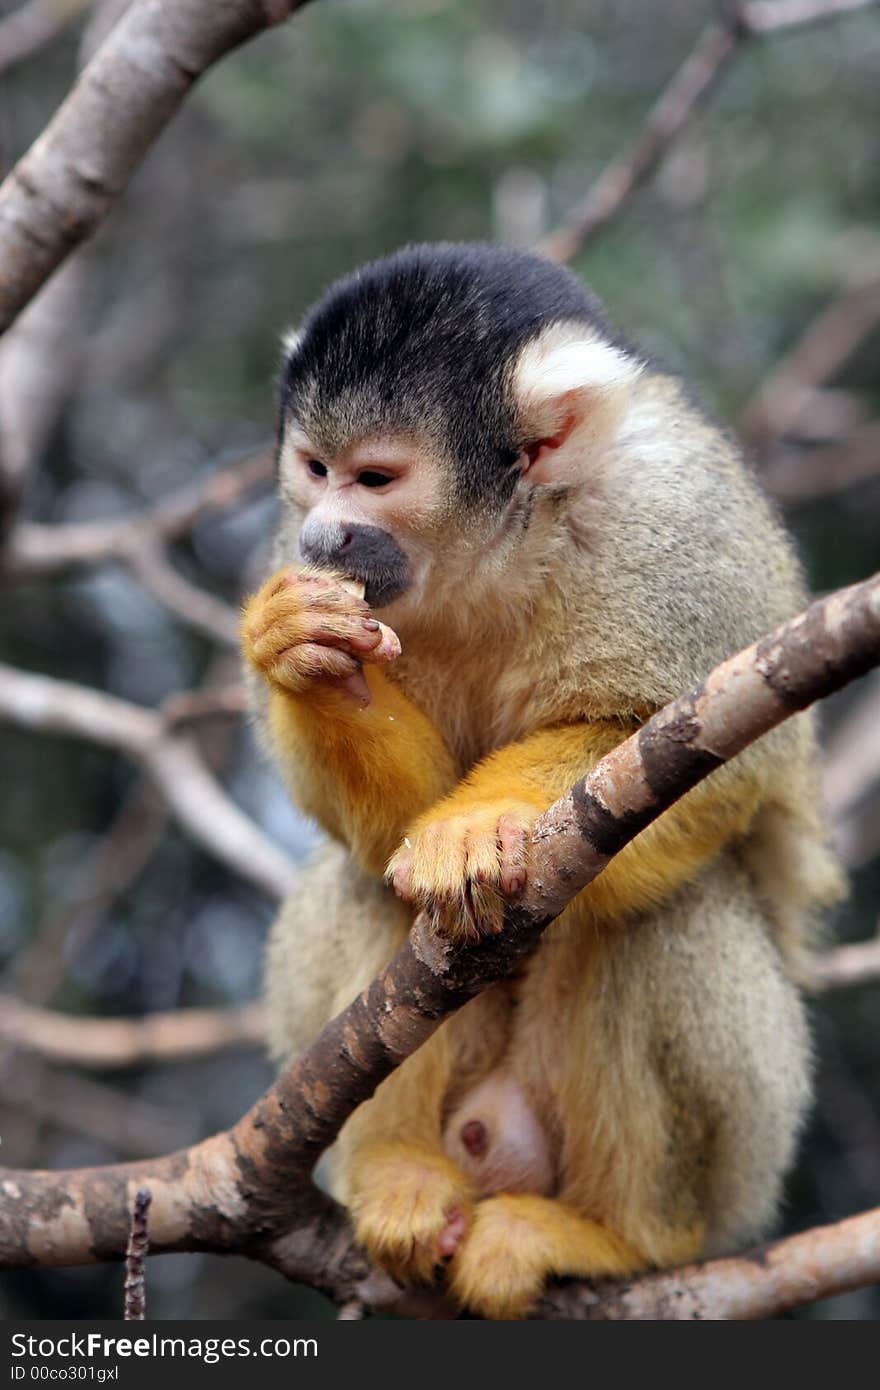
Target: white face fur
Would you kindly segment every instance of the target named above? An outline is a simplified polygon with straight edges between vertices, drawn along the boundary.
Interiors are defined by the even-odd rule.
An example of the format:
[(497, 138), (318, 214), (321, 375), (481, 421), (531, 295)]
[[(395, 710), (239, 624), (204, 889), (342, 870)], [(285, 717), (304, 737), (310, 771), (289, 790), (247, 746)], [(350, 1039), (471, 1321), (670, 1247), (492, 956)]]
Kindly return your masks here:
[[(409, 601), (418, 604), (430, 593), (433, 582), (456, 571), (464, 579), (467, 565), (497, 564), (509, 538), (511, 518), (534, 489), (552, 485), (574, 488), (589, 477), (591, 463), (615, 433), (641, 365), (597, 337), (587, 338), (583, 324), (560, 324), (547, 329), (520, 352), (511, 378), (522, 432), (530, 441), (513, 466), (520, 476), (512, 499), (502, 514), (481, 513), (465, 519), (455, 501), (452, 467), (429, 439), (390, 434), (359, 439), (335, 457), (326, 457), (295, 422), (287, 425), (280, 454), (280, 483), (282, 494), (302, 516), (300, 542), (306, 552), (310, 543), (369, 529), (396, 545), (407, 561)], [(285, 349), (296, 351), (296, 339), (285, 338)]]

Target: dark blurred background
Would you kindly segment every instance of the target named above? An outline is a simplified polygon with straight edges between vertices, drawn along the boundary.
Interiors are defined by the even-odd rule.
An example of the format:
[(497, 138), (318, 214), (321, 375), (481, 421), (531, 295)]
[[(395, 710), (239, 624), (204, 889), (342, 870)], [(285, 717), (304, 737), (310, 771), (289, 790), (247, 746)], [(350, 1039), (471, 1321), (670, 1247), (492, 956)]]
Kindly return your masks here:
[[(278, 337), (334, 276), (410, 240), (491, 237), (528, 245), (557, 224), (631, 135), (715, 8), (695, 0), (551, 0), (322, 0), (223, 62), (198, 85), (95, 240), (67, 267), (25, 389), (9, 392), (21, 351), (0, 347), (0, 420), (32, 466), (23, 512), (33, 522), (68, 523), (120, 517), (272, 441)], [(814, 591), (850, 583), (880, 567), (880, 147), (880, 14), (873, 10), (747, 44), (646, 186), (574, 261), (627, 333), (687, 376), (722, 420), (742, 430), (799, 543)], [(222, 867), (169, 820), (132, 763), (101, 747), (0, 725), (0, 989), (67, 1013), (110, 1016), (247, 1001), (257, 996), (272, 902)], [(254, 1046), (194, 1061), (110, 1072), (54, 1065), (7, 1039), (0, 1044), (0, 1153), (5, 1164), (49, 1167), (92, 1164), (168, 1151), (232, 1123), (267, 1084), (271, 1068)], [(238, 680), (234, 647), (183, 621), (122, 563), (102, 563), (3, 583), (0, 660), (153, 706), (178, 690)], [(880, 984), (829, 992), (813, 1003), (819, 1091), (781, 1227), (793, 1231), (880, 1203)], [(836, 783), (836, 818), (854, 889), (833, 925), (838, 941), (872, 936), (880, 913), (880, 779), (880, 680), (875, 676), (846, 691), (822, 711)], [(229, 1318), (324, 1315), (320, 1299), (241, 1259), (160, 1256), (147, 1269), (150, 1317)], [(176, 572), (234, 606), (255, 574), (274, 519), (270, 477), (268, 471), (229, 508), (207, 513), (170, 548)], [(90, 10), (46, 45), (0, 74), (0, 154), (7, 169), (40, 131), (73, 79)], [(203, 751), (237, 802), (296, 858), (313, 842), (239, 720), (217, 717), (195, 726)], [(119, 1316), (121, 1270), (98, 1268), (2, 1275), (0, 1309), (5, 1317)], [(862, 1290), (803, 1310), (801, 1317), (875, 1318), (878, 1290)], [(800, 343), (799, 378), (763, 400), (755, 394)]]

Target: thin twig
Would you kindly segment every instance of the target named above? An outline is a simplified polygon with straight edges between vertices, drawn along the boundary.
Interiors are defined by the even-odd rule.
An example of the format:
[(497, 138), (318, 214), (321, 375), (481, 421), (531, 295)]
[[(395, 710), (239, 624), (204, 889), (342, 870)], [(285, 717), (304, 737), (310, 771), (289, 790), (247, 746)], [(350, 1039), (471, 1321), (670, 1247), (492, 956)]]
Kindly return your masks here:
[(126, 565), (144, 586), (178, 618), (222, 646), (237, 647), (239, 616), (231, 606), (185, 578), (170, 562), (165, 546), (181, 536), (208, 514), (229, 508), (248, 492), (271, 479), (274, 467), (274, 451), (267, 445), (178, 489), (164, 500), (129, 516), (105, 521), (48, 525), (20, 521), (10, 536), (0, 560), (0, 573), (6, 577), (31, 577), (114, 561)]
[(818, 387), (829, 380), (880, 321), (880, 279), (852, 289), (825, 307), (809, 325), (793, 347), (775, 368), (743, 411), (739, 424), (740, 433), (755, 447), (766, 448), (769, 443), (784, 436), (795, 424), (805, 404), (812, 399)]

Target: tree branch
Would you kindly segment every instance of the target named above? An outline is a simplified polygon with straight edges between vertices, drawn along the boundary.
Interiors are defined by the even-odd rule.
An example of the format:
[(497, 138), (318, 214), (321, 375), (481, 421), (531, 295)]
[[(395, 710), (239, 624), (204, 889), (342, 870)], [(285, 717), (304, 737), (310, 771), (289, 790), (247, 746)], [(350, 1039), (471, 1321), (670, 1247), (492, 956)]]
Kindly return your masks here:
[(27, 0), (24, 4), (0, 21), (0, 73), (29, 57), (51, 41), (89, 7), (91, 0)]
[(300, 0), (136, 0), (107, 37), (43, 133), (11, 172), (0, 189), (0, 333), (5, 329), (72, 248), (91, 235), (120, 196), (145, 153), (175, 113), (196, 80), (223, 55), (271, 25), (285, 21)]
[(115, 561), (126, 565), (149, 591), (178, 618), (222, 646), (237, 647), (239, 618), (234, 608), (186, 579), (170, 562), (164, 545), (186, 533), (209, 512), (228, 508), (252, 488), (270, 479), (274, 468), (274, 450), (267, 446), (184, 486), (159, 503), (127, 517), (105, 521), (51, 525), (22, 522), (14, 529), (0, 558), (0, 575), (16, 577), (47, 575), (72, 568)]
[(18, 1049), (36, 1053), (44, 1059), (58, 1063), (109, 1070), (151, 1063), (189, 1060), (236, 1046), (265, 1043), (264, 1013), (259, 1003), (233, 1008), (194, 1008), (155, 1012), (138, 1018), (110, 1018), (74, 1016), (16, 1000), (8, 995), (0, 995), (0, 1038)]
[(655, 171), (666, 151), (719, 81), (730, 62), (747, 38), (832, 19), (875, 4), (877, 0), (755, 0), (726, 6), (728, 18), (707, 26), (648, 114), (635, 140), (606, 166), (582, 200), (568, 214), (561, 224), (538, 243), (536, 249), (550, 259), (565, 262), (577, 254), (618, 212), (627, 199)]
[(880, 1208), (782, 1240), (737, 1256), (718, 1259), (616, 1285), (593, 1288), (581, 1282), (554, 1288), (538, 1307), (537, 1316), (550, 1319), (739, 1320), (773, 1317), (794, 1307), (870, 1284), (880, 1279)]
[(808, 326), (794, 346), (778, 364), (743, 411), (739, 424), (740, 433), (755, 447), (764, 447), (788, 433), (821, 384), (829, 380), (880, 321), (880, 278), (852, 289), (826, 306)]
[(872, 940), (839, 947), (827, 953), (817, 961), (814, 973), (815, 988), (826, 990), (880, 981), (880, 936)]
[(189, 737), (169, 731), (162, 715), (77, 684), (21, 672), (0, 662), (0, 717), (32, 730), (70, 735), (112, 748), (143, 764), (181, 824), (220, 860), (272, 898), (284, 898), (294, 887), (297, 872), (283, 851), (267, 840), (255, 824), (231, 801), (204, 764)]
[(8, 1265), (81, 1263), (120, 1256), (126, 1245), (131, 1194), (145, 1184), (152, 1193), (151, 1241), (153, 1250), (242, 1251), (331, 1293), (341, 1303), (368, 1302), (389, 1286), (353, 1247), (344, 1213), (309, 1184), (311, 1168), (353, 1110), (459, 1006), (515, 968), (553, 917), (642, 829), (715, 768), (797, 710), (830, 693), (880, 661), (880, 575), (811, 605), (804, 614), (717, 667), (700, 685), (668, 706), (612, 752), (537, 820), (532, 840), (532, 870), (521, 898), (506, 908), (504, 932), (467, 946), (435, 938), (421, 916), (388, 968), (317, 1039), (232, 1129), (174, 1155), (137, 1164), (64, 1172), (0, 1171), (0, 1189), (9, 1199), (0, 1206), (0, 1261)]

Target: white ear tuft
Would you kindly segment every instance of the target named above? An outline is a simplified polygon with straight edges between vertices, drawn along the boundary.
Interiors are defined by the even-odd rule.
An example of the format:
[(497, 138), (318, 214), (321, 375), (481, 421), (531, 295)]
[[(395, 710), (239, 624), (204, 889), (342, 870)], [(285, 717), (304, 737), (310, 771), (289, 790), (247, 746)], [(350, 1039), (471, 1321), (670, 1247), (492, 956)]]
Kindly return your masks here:
[(615, 347), (599, 339), (559, 340), (553, 333), (544, 335), (524, 348), (515, 371), (514, 391), (524, 418), (541, 428), (552, 423), (554, 415), (574, 404), (578, 415), (589, 415), (591, 400), (598, 409), (617, 397), (621, 406), (630, 388), (642, 371), (640, 364)]
[(287, 361), (295, 355), (302, 339), (302, 334), (300, 330), (292, 327), (287, 329), (282, 333), (281, 338), (283, 360)]
[(524, 443), (523, 470), (536, 484), (580, 477), (585, 459), (594, 458), (613, 437), (626, 411), (632, 387), (643, 370), (640, 364), (624, 352), (597, 337), (587, 338), (582, 325), (560, 324), (548, 329), (523, 349), (514, 371), (513, 386)]

